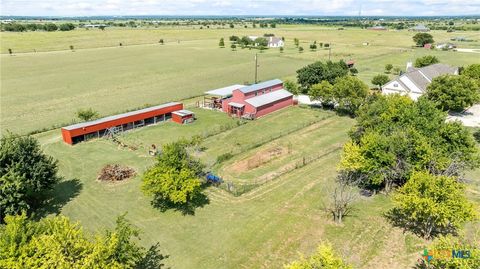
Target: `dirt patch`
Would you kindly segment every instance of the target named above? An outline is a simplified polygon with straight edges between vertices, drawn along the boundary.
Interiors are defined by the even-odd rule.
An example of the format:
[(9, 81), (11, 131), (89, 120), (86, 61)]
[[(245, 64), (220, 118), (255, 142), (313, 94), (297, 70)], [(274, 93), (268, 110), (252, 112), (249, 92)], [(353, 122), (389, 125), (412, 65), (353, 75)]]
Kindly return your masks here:
[(136, 175), (136, 174), (135, 170), (131, 168), (126, 166), (122, 166), (118, 164), (109, 164), (102, 168), (102, 169), (99, 173), (97, 179), (101, 181), (105, 181), (116, 182), (125, 180), (132, 177)]
[(254, 155), (246, 159), (241, 160), (234, 163), (230, 166), (231, 171), (235, 173), (239, 173), (257, 168), (270, 162), (273, 160), (278, 158), (284, 155), (289, 153), (289, 149), (287, 147), (279, 146), (275, 146), (275, 147), (263, 150), (258, 152)]

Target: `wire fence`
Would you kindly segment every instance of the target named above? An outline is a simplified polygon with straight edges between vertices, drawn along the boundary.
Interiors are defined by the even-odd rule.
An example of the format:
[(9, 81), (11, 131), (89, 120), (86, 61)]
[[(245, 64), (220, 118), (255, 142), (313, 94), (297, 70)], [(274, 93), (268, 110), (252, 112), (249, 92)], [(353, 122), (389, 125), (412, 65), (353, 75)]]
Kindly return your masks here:
[(308, 156), (304, 156), (274, 173), (269, 174), (263, 177), (253, 179), (249, 182), (241, 183), (238, 182), (226, 181), (218, 186), (220, 188), (232, 194), (237, 197), (249, 192), (258, 187), (272, 181), (277, 179), (286, 174), (301, 168), (324, 157), (325, 157), (342, 149), (342, 146), (337, 146), (328, 151), (313, 155)]

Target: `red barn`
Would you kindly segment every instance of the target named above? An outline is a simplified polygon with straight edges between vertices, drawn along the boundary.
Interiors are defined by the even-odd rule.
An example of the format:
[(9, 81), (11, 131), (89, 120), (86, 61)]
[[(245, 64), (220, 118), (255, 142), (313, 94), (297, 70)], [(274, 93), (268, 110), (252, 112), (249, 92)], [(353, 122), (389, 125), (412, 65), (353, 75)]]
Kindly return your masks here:
[(194, 113), (188, 110), (180, 110), (172, 112), (172, 121), (182, 124), (190, 123), (191, 121), (192, 123), (195, 118), (194, 115)]
[(64, 127), (61, 129), (64, 142), (72, 145), (76, 143), (94, 138), (102, 137), (106, 135), (112, 134), (161, 122), (168, 120), (172, 117), (172, 112), (184, 109), (183, 108), (183, 103), (175, 102), (168, 103), (143, 109), (107, 117), (91, 121), (76, 124)]
[[(293, 103), (293, 95), (284, 89), (282, 80), (276, 79), (272, 80), (248, 86), (242, 86), (230, 88), (231, 94), (226, 94), (222, 92), (222, 95), (227, 96), (221, 99), (221, 107), (223, 111), (231, 115), (253, 119), (260, 117), (277, 110), (292, 105)], [(206, 92), (210, 94), (214, 91)]]

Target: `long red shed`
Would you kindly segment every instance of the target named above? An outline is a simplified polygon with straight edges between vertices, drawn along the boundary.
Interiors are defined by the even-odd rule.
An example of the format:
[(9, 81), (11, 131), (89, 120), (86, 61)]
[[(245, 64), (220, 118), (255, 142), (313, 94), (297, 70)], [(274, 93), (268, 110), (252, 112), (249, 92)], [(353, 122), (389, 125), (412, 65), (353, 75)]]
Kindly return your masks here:
[(107, 117), (91, 121), (76, 124), (64, 127), (61, 129), (64, 142), (72, 145), (76, 143), (90, 139), (104, 136), (110, 133), (116, 133), (161, 122), (170, 119), (172, 116), (172, 112), (183, 109), (183, 104), (178, 102), (171, 102), (168, 103), (143, 109)]

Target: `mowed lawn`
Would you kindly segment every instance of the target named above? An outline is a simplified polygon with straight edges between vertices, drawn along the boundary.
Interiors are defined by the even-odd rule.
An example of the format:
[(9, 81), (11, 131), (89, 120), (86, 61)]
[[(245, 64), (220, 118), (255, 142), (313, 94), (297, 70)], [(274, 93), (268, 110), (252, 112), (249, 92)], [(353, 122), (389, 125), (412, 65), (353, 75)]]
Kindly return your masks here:
[[(254, 79), (254, 55), (258, 50), (239, 49), (232, 51), (229, 47), (228, 36), (233, 35), (261, 35), (265, 33), (273, 33), (286, 38), (286, 48), (282, 54), (277, 48), (259, 54), (259, 80), (295, 78), (295, 73), (300, 67), (318, 60), (327, 60), (330, 56), (332, 60), (355, 60), (359, 78), (368, 83), (374, 75), (383, 72), (385, 64), (390, 63), (404, 70), (406, 62), (427, 54), (434, 54), (444, 63), (461, 66), (477, 62), (473, 53), (434, 51), (422, 49), (412, 49), (414, 33), (406, 31), (374, 31), (348, 28), (339, 32), (335, 27), (297, 26), (280, 26), (274, 29), (199, 29), (173, 28), (151, 29), (108, 29), (103, 32), (99, 30), (45, 33), (41, 32), (15, 33), (0, 33), (2, 40), (2, 52), (7, 47), (22, 47), (18, 51), (32, 51), (34, 47), (38, 53), (18, 53), (13, 56), (1, 54), (1, 79), (0, 122), (2, 129), (22, 133), (65, 125), (75, 120), (75, 113), (78, 109), (91, 107), (104, 116), (122, 112), (151, 104), (158, 104), (200, 95), (207, 90), (239, 83), (252, 83)], [(477, 41), (459, 43), (460, 47), (480, 48), (480, 34), (476, 32), (465, 32), (461, 34)], [(460, 33), (447, 33), (443, 31), (431, 31), (437, 42), (447, 41)], [(331, 43), (331, 53), (323, 48), (312, 52), (307, 48), (314, 40), (320, 43)], [(305, 51), (301, 54), (293, 44), (293, 38), (298, 38)], [(226, 49), (217, 48), (219, 37), (226, 38)], [(67, 49), (69, 45), (74, 45), (75, 51), (49, 51)], [(159, 37), (167, 41), (163, 46), (158, 44)], [(119, 47), (118, 43), (123, 41), (124, 46)], [(370, 42), (364, 47), (363, 42)]]
[[(156, 242), (161, 242), (163, 252), (169, 254), (168, 265), (177, 268), (277, 268), (297, 257), (297, 252), (309, 253), (323, 240), (331, 240), (353, 262), (363, 268), (376, 261), (375, 255), (389, 255), (384, 252), (396, 241), (382, 240), (393, 230), (402, 241), (404, 236), (397, 230), (387, 226), (378, 213), (388, 205), (382, 197), (363, 199), (358, 217), (344, 225), (345, 232), (356, 234), (361, 232), (358, 222), (375, 233), (362, 235), (366, 240), (360, 244), (350, 245), (347, 241), (339, 242), (335, 240), (336, 227), (330, 220), (330, 216), (323, 211), (322, 204), (334, 179), (340, 152), (336, 151), (300, 169), (293, 171), (263, 185), (239, 197), (234, 197), (225, 191), (211, 187), (206, 192), (210, 201), (202, 208), (198, 208), (193, 216), (174, 211), (161, 212), (151, 207), (149, 199), (140, 192), (140, 177), (116, 184), (102, 183), (96, 180), (97, 172), (107, 163), (118, 163), (134, 167), (140, 174), (155, 161), (141, 148), (136, 151), (120, 149), (110, 141), (101, 139), (70, 146), (59, 140), (59, 129), (37, 135), (45, 152), (59, 159), (60, 173), (65, 179), (56, 189), (57, 197), (55, 202), (47, 213), (62, 213), (80, 222), (89, 230), (99, 230), (113, 226), (116, 216), (128, 211), (128, 219), (142, 230), (141, 243), (147, 246)], [(289, 118), (295, 114), (300, 122), (331, 113), (295, 107), (265, 117), (227, 131), (228, 135), (221, 134), (208, 138), (204, 145), (209, 150), (212, 146), (210, 138), (221, 144), (228, 144), (229, 138), (244, 134), (244, 128), (249, 127), (258, 133), (267, 129), (271, 135), (280, 134), (288, 128)], [(213, 111), (198, 112), (199, 118), (193, 125), (180, 128), (172, 123), (156, 125), (125, 134), (123, 140), (129, 140), (130, 136), (150, 142), (165, 143), (210, 128), (201, 122), (205, 116), (223, 123), (230, 121)], [(330, 115), (324, 121), (327, 126), (332, 119), (338, 127), (314, 136), (321, 141), (333, 138), (332, 144), (344, 143), (346, 134), (353, 121), (348, 118)], [(401, 246), (397, 251), (399, 268), (403, 268), (412, 262), (412, 254), (416, 249), (409, 252)], [(311, 137), (298, 135), (295, 144), (299, 151), (311, 144)], [(279, 115), (286, 119), (279, 124)], [(317, 152), (327, 150), (318, 146)], [(275, 121), (276, 128), (269, 129)], [(164, 135), (157, 141), (158, 134)], [(305, 133), (312, 127), (305, 127)]]

